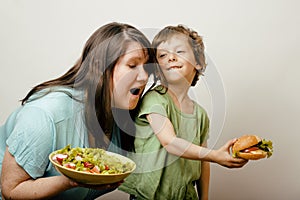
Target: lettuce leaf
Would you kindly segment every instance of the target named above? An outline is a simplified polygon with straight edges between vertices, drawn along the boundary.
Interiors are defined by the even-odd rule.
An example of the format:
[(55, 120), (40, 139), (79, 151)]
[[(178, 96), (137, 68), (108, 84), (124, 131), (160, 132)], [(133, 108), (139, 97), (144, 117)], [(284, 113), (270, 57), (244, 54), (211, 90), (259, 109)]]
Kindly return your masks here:
[(258, 143), (258, 147), (263, 150), (267, 152), (267, 156), (268, 158), (272, 156), (273, 152), (273, 145), (272, 141), (268, 140), (262, 139), (262, 141)]

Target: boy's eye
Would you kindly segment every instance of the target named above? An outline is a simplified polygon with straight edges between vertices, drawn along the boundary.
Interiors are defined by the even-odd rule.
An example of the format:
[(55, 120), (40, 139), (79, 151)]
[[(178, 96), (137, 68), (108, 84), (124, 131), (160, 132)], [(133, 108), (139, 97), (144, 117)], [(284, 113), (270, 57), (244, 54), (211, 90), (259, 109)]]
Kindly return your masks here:
[(158, 57), (161, 58), (162, 58), (166, 56), (166, 54), (159, 54)]
[(178, 50), (177, 53), (180, 54), (186, 52), (183, 50)]

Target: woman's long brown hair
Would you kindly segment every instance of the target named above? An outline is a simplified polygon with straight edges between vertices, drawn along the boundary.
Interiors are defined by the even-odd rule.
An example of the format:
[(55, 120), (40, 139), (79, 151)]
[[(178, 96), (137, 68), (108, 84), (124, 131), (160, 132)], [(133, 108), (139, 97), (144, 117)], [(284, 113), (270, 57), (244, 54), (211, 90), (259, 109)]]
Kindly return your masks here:
[[(32, 95), (41, 90), (55, 86), (64, 86), (81, 90), (84, 92), (85, 97), (84, 102), (85, 106), (84, 115), (85, 123), (90, 134), (92, 134), (99, 147), (107, 147), (112, 136), (114, 123), (116, 125), (111, 106), (111, 95), (113, 70), (120, 56), (124, 54), (129, 43), (134, 41), (139, 43), (144, 48), (145, 53), (149, 55), (148, 65), (153, 66), (145, 68), (149, 74), (155, 74), (154, 79), (156, 83), (157, 77), (161, 76), (162, 72), (157, 66), (154, 61), (154, 56), (149, 40), (138, 30), (131, 25), (112, 22), (101, 27), (93, 33), (86, 43), (81, 56), (72, 68), (60, 77), (40, 84), (34, 87), (22, 100), (22, 105), (29, 101)], [(123, 120), (129, 120), (130, 122), (122, 122), (122, 124), (130, 124), (129, 128), (124, 127), (120, 129), (121, 133), (121, 147), (125, 150), (133, 150), (134, 147), (133, 142), (135, 129), (131, 119), (119, 117)], [(136, 109), (130, 112), (132, 116), (136, 111)], [(132, 132), (128, 134), (124, 130)]]

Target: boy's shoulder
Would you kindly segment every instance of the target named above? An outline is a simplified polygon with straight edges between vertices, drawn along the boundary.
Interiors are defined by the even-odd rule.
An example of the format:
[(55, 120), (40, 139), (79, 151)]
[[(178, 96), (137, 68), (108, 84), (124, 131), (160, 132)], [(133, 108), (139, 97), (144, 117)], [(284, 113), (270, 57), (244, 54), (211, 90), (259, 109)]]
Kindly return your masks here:
[(170, 100), (166, 92), (163, 91), (156, 87), (150, 90), (145, 93), (142, 99), (142, 103), (143, 105), (154, 104), (167, 104), (171, 103), (169, 102)]
[(164, 87), (159, 85), (160, 86), (157, 86), (154, 88), (147, 91), (144, 96), (146, 97), (153, 96), (158, 96), (156, 97), (164, 96), (167, 92), (167, 91)]
[(204, 116), (208, 117), (207, 111), (206, 111), (204, 107), (203, 107), (198, 103), (196, 101), (192, 101), (194, 102), (194, 108), (196, 109), (196, 113), (201, 114), (199, 115)]

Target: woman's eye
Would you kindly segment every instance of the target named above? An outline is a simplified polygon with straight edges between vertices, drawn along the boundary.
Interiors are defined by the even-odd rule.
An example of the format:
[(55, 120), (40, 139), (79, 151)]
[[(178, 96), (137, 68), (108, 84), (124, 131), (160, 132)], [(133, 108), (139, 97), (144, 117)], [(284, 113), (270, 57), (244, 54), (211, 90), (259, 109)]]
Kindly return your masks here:
[(131, 68), (135, 68), (137, 66), (134, 64), (129, 64), (127, 65)]

